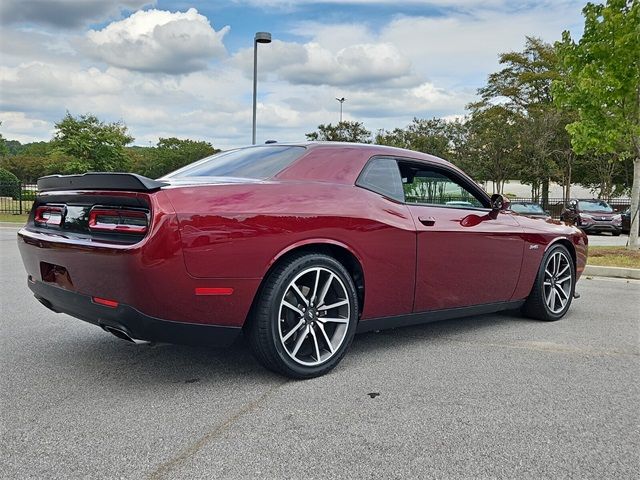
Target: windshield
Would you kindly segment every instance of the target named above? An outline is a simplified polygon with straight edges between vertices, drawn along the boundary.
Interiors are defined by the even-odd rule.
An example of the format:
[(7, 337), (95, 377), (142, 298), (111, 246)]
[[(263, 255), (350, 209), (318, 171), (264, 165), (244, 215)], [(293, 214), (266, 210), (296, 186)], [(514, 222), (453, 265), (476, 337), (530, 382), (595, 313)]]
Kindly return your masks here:
[(267, 146), (250, 147), (222, 152), (188, 165), (167, 175), (162, 178), (211, 177), (229, 177), (259, 179), (265, 179), (273, 176), (295, 161), (305, 152), (305, 148), (300, 146), (280, 146), (271, 145)]
[(541, 206), (537, 204), (531, 203), (511, 203), (511, 210), (518, 213), (531, 214), (543, 214), (545, 213)]
[(611, 213), (613, 212), (612, 208), (604, 201), (579, 201), (579, 210), (584, 211), (596, 212)]

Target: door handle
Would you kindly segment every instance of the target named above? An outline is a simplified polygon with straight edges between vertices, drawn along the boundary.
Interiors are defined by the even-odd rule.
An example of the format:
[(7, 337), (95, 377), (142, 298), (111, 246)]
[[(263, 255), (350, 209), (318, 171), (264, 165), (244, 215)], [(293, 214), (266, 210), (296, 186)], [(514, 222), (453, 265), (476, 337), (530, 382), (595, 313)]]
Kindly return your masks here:
[(430, 216), (428, 217), (418, 217), (419, 220), (423, 225), (428, 226), (434, 226), (436, 220), (434, 217)]

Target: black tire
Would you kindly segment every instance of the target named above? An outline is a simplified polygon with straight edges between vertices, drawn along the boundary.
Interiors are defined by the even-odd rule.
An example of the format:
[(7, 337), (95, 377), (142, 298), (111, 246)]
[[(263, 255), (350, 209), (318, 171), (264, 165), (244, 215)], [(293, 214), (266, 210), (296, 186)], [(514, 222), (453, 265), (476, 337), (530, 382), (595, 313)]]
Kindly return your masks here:
[[(556, 244), (550, 248), (543, 257), (530, 295), (528, 296), (522, 309), (523, 313), (528, 317), (545, 321), (556, 321), (562, 318), (567, 312), (571, 305), (575, 290), (575, 267), (572, 256), (566, 247), (560, 244)], [(546, 293), (555, 287), (555, 280), (552, 286), (545, 287), (545, 278), (547, 275), (545, 272), (556, 253), (562, 254), (566, 260), (569, 266), (568, 273), (569, 273), (571, 282), (566, 303), (558, 312), (548, 306)], [(555, 296), (553, 301), (555, 306)]]
[(619, 234), (622, 232), (617, 231), (616, 232), (612, 232), (612, 235), (616, 237), (621, 235)]
[[(333, 369), (343, 358), (354, 337), (358, 318), (358, 303), (355, 285), (350, 275), (341, 263), (327, 255), (315, 253), (304, 253), (287, 258), (277, 264), (264, 281), (253, 307), (251, 316), (245, 330), (251, 350), (258, 361), (269, 370), (296, 379), (305, 379), (321, 376)], [(280, 318), (283, 301), (286, 295), (291, 295), (291, 283), (303, 272), (318, 268), (325, 272), (332, 272), (340, 281), (337, 285), (342, 289), (349, 303), (348, 323), (345, 322), (346, 328), (342, 327), (339, 336), (342, 340), (339, 346), (333, 352), (329, 352), (329, 347), (319, 334), (323, 333), (326, 337), (325, 329), (330, 327), (325, 323), (321, 333), (318, 329), (319, 316), (329, 312), (319, 312), (320, 308), (317, 304), (316, 323), (311, 320), (310, 329), (314, 329), (314, 339), (306, 329), (307, 325), (303, 324), (302, 330), (297, 330), (306, 337), (301, 341), (305, 348), (313, 350), (310, 355), (314, 355), (312, 340), (316, 345), (324, 341), (324, 355), (332, 355), (323, 362), (322, 355), (316, 360), (319, 364), (311, 366), (302, 364), (285, 347), (286, 338), (282, 340), (281, 323), (286, 321)], [(296, 316), (292, 323), (306, 321), (306, 317), (285, 309), (287, 313)], [(299, 334), (295, 333), (291, 340), (298, 340)], [(314, 275), (310, 273), (303, 275)]]

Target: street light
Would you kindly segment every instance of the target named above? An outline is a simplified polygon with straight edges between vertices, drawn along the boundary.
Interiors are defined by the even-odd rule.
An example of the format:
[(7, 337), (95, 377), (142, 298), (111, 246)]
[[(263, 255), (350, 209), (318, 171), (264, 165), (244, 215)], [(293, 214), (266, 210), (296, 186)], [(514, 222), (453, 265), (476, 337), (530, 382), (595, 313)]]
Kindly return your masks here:
[(340, 98), (336, 97), (336, 99), (340, 104), (340, 123), (342, 123), (343, 113), (343, 104), (346, 100), (346, 98), (344, 97)]
[(252, 139), (252, 144), (256, 145), (256, 114), (257, 92), (257, 47), (258, 43), (262, 43), (267, 44), (272, 42), (271, 34), (267, 32), (256, 32), (254, 39), (254, 59), (253, 82), (253, 116)]

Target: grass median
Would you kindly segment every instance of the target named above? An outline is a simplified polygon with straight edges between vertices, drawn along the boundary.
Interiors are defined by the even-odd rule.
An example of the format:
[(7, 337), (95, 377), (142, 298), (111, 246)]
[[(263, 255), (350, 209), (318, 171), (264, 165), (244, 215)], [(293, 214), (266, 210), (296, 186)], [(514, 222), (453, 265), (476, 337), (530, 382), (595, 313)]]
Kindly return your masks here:
[(625, 247), (613, 246), (595, 246), (589, 248), (587, 264), (597, 266), (605, 266), (629, 268), (640, 268), (640, 251), (636, 250), (629, 250)]
[(16, 214), (12, 214), (0, 213), (0, 222), (7, 223), (25, 224), (27, 220), (28, 216), (27, 214), (20, 215)]

